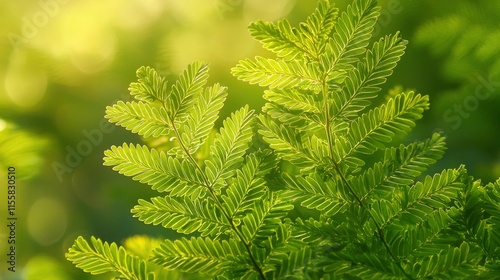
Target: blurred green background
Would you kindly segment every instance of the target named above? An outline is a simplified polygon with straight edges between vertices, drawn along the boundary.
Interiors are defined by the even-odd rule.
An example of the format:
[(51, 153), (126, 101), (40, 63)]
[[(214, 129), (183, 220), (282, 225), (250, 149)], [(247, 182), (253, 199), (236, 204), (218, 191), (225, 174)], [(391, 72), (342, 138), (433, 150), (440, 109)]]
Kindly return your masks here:
[[(64, 254), (77, 236), (95, 236), (110, 242), (121, 242), (127, 237), (137, 234), (145, 234), (157, 237), (176, 236), (172, 232), (146, 225), (131, 217), (130, 211), (139, 197), (144, 198), (154, 195), (149, 189), (102, 166), (103, 151), (112, 145), (141, 140), (121, 128), (115, 128), (104, 121), (104, 108), (120, 99), (128, 99), (128, 84), (135, 80), (135, 70), (145, 64), (153, 67), (172, 80), (190, 62), (200, 59), (211, 64), (211, 83), (219, 82), (229, 88), (229, 97), (220, 119), (246, 103), (258, 110), (263, 104), (261, 88), (238, 81), (229, 74), (231, 68), (241, 59), (258, 55), (269, 56), (247, 33), (247, 25), (256, 19), (276, 20), (286, 17), (295, 25), (314, 10), (317, 1), (283, 0), (86, 0), (0, 1), (0, 166), (0, 178), (6, 178), (7, 166), (15, 166), (17, 175), (16, 236), (17, 263), (15, 273), (7, 271), (6, 255), (8, 251), (7, 212), (6, 179), (2, 179), (0, 249), (0, 279), (108, 279), (85, 275), (64, 259)], [(500, 119), (500, 2), (496, 0), (431, 1), (381, 0), (381, 16), (375, 30), (375, 38), (400, 30), (410, 43), (406, 53), (384, 91), (399, 85), (431, 96), (431, 109), (419, 123), (409, 140), (423, 139), (440, 130), (449, 138), (447, 155), (434, 167), (433, 171), (465, 164), (473, 176), (488, 182), (500, 177), (499, 123)], [(342, 10), (351, 0), (331, 0)]]

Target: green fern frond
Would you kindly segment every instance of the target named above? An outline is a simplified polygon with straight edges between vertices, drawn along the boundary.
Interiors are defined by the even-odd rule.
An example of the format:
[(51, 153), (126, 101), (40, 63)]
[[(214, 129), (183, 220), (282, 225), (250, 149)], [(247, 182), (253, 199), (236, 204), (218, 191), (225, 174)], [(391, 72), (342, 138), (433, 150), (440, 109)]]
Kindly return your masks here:
[[(464, 278), (472, 276), (470, 271), (467, 274), (466, 270), (471, 270), (471, 267), (466, 266), (470, 249), (467, 243), (463, 243), (458, 247), (454, 248), (450, 248), (447, 250), (443, 250), (441, 253), (427, 257), (423, 261), (415, 262), (411, 265), (412, 275), (415, 275), (419, 279), (429, 277), (446, 278), (451, 279), (455, 277), (448, 278), (451, 276), (457, 276), (456, 272)], [(459, 270), (462, 265), (465, 269)]]
[(326, 72), (330, 80), (343, 76), (347, 71), (352, 69), (358, 60), (360, 55), (364, 53), (367, 46), (372, 35), (373, 29), (379, 15), (380, 7), (378, 7), (376, 1), (370, 0), (355, 0), (347, 9), (347, 11), (342, 13), (334, 27), (333, 31), (333, 35), (325, 49), (325, 53), (322, 58), (322, 65)]
[(68, 251), (66, 255), (66, 258), (84, 271), (91, 274), (96, 275), (111, 272), (121, 277), (132, 280), (155, 280), (155, 275), (149, 272), (145, 261), (133, 256), (129, 255), (123, 247), (119, 247), (114, 243), (109, 244), (93, 237), (91, 237), (91, 246), (83, 237), (79, 237)]
[(439, 133), (434, 133), (431, 138), (424, 142), (418, 142), (407, 145), (401, 145), (398, 147), (392, 147), (385, 150), (383, 161), (375, 163), (372, 167), (366, 170), (362, 175), (354, 177), (350, 180), (350, 184), (364, 189), (359, 191), (364, 195), (360, 198), (368, 202), (382, 198), (386, 198), (398, 193), (401, 187), (411, 185), (417, 177), (425, 171), (441, 157), (446, 149), (444, 139)]
[[(281, 123), (286, 123), (290, 127), (297, 129), (300, 131), (317, 131), (321, 129), (323, 124), (321, 120), (317, 114), (309, 113), (308, 112), (298, 113), (301, 111), (296, 111), (290, 110), (278, 103), (272, 102), (267, 102), (262, 109), (262, 113)], [(307, 110), (306, 107), (302, 109)], [(313, 110), (315, 109), (309, 108)]]
[(485, 227), (485, 232), (482, 239), (484, 243), (490, 258), (495, 258), (496, 259), (500, 258), (500, 179), (495, 182), (488, 184), (485, 188), (484, 198), (485, 202), (484, 208), (485, 216), (487, 219), (487, 224), (483, 226)]
[(303, 56), (306, 51), (299, 43), (289, 22), (286, 18), (274, 24), (269, 22), (257, 21), (250, 24), (248, 28), (252, 37), (261, 42), (263, 47), (277, 54), (278, 57), (282, 57), (287, 60), (293, 60), (294, 58)]
[(254, 202), (253, 211), (245, 216), (242, 220), (242, 224), (241, 231), (247, 242), (253, 242), (257, 243), (261, 240), (266, 238), (274, 233), (281, 223), (281, 218), (285, 217), (289, 211), (293, 209), (293, 205), (290, 203), (282, 199), (276, 195), (271, 194), (267, 198), (260, 200)]
[(205, 192), (204, 182), (200, 173), (188, 160), (184, 159), (180, 160), (172, 157), (167, 156), (164, 152), (159, 152), (154, 149), (150, 149), (146, 146), (124, 144), (121, 146), (112, 146), (110, 150), (105, 151), (104, 166), (113, 166), (113, 170), (130, 177), (134, 180), (150, 185), (155, 190), (162, 192), (168, 192), (173, 196), (204, 196)]
[(403, 93), (391, 99), (386, 103), (364, 114), (350, 124), (349, 132), (346, 137), (347, 143), (341, 147), (343, 149), (336, 149), (337, 163), (340, 163), (349, 157), (353, 157), (356, 153), (371, 154), (377, 150), (385, 148), (383, 143), (390, 143), (395, 135), (403, 135), (409, 132), (415, 126), (414, 122), (422, 117), (422, 112), (429, 107), (428, 97), (411, 92), (407, 93)]
[(254, 202), (261, 199), (265, 196), (267, 191), (266, 184), (264, 177), (274, 166), (274, 162), (270, 158), (270, 156), (262, 153), (253, 153), (245, 157), (246, 159), (244, 166), (240, 169), (236, 171), (236, 175), (233, 182), (229, 186), (226, 191), (226, 194), (221, 196), (221, 197), (224, 202), (224, 206), (229, 216), (233, 219), (240, 219), (254, 207)]
[(329, 34), (334, 26), (338, 11), (326, 0), (319, 1), (315, 12), (308, 17), (305, 22), (301, 23), (298, 29), (291, 27), (287, 19), (283, 19), (275, 24), (267, 22), (259, 21), (253, 23), (249, 25), (250, 34), (256, 39), (262, 43), (264, 48), (276, 53), (278, 57), (282, 57), (289, 62), (295, 58), (303, 58), (306, 56), (317, 58), (322, 53)]
[(331, 114), (332, 118), (349, 119), (356, 117), (358, 112), (370, 105), (370, 99), (374, 98), (380, 90), (380, 85), (385, 83), (387, 77), (391, 75), (393, 70), (403, 54), (406, 47), (407, 41), (401, 39), (399, 33), (382, 38), (374, 44), (371, 50), (367, 51), (365, 58), (357, 64), (357, 67), (349, 71), (345, 80), (342, 89), (334, 94), (333, 99), (332, 113)]
[(315, 209), (321, 211), (322, 214), (326, 216), (331, 216), (341, 211), (350, 204), (351, 199), (351, 195), (342, 191), (342, 189), (337, 187), (335, 182), (331, 180), (325, 182), (316, 172), (306, 177), (299, 176), (293, 177), (285, 173), (284, 172), (283, 178), (287, 188), (281, 195), (282, 199), (298, 202), (303, 206), (309, 209)]
[(332, 222), (329, 218), (322, 218), (326, 216), (321, 216), (321, 220), (316, 220), (312, 218), (305, 220), (298, 218), (294, 221), (295, 231), (295, 238), (302, 241), (306, 243), (310, 246), (317, 247), (326, 245), (331, 243), (330, 236), (334, 229)]
[[(459, 216), (459, 212), (457, 208), (443, 209), (439, 208), (426, 214), (426, 220), (418, 222), (405, 229), (388, 227), (391, 234), (387, 238), (394, 254), (398, 256), (407, 256), (411, 255), (416, 256), (435, 254), (450, 246), (450, 236), (449, 232), (456, 223), (455, 219)], [(447, 242), (440, 241), (445, 238)]]
[(241, 268), (251, 270), (251, 266), (246, 264), (243, 258), (246, 254), (245, 250), (240, 243), (232, 240), (225, 241), (212, 240), (209, 238), (194, 238), (188, 239), (184, 238), (174, 241), (166, 239), (153, 253), (151, 260), (169, 270), (177, 270), (185, 272), (197, 272), (211, 276), (215, 276), (225, 274), (225, 270), (232, 269), (237, 270)]
[(144, 137), (158, 137), (164, 135), (168, 135), (170, 131), (170, 127), (168, 121), (168, 117), (164, 108), (157, 108), (150, 104), (142, 102), (128, 102), (118, 101), (116, 105), (106, 107), (106, 117), (111, 123), (115, 123), (127, 129)]
[(313, 271), (313, 267), (310, 267), (310, 262), (313, 257), (313, 249), (295, 238), (291, 224), (285, 223), (279, 225), (273, 234), (261, 243), (260, 246), (255, 246), (252, 248), (259, 261), (262, 265), (264, 274), (270, 279), (307, 279), (309, 276), (308, 272)]
[(260, 125), (259, 133), (263, 136), (264, 139), (277, 154), (281, 158), (288, 161), (301, 168), (308, 169), (312, 168), (318, 163), (306, 149), (302, 142), (301, 135), (297, 130), (277, 124), (266, 115), (259, 115)]
[(222, 87), (218, 84), (215, 85), (206, 89), (204, 93), (199, 96), (195, 104), (191, 110), (184, 125), (181, 129), (182, 133), (181, 140), (190, 154), (195, 154), (199, 147), (206, 141), (214, 126), (215, 122), (218, 118), (220, 109), (222, 108), (227, 95), (227, 87)]
[(181, 74), (176, 82), (172, 86), (171, 93), (166, 101), (167, 103), (167, 109), (172, 120), (179, 122), (183, 120), (187, 112), (192, 108), (192, 104), (196, 101), (196, 97), (203, 92), (203, 88), (207, 82), (208, 78), (208, 71), (209, 69), (208, 64), (201, 62), (196, 62), (189, 65), (185, 71)]
[(329, 0), (319, 0), (315, 11), (311, 15), (307, 17), (306, 22), (300, 24), (297, 33), (303, 45), (308, 49), (308, 53), (314, 58), (318, 58), (323, 52), (327, 41), (335, 25), (335, 21), (339, 10), (329, 3)]
[(454, 169), (444, 170), (443, 172), (432, 177), (427, 176), (423, 182), (419, 182), (409, 189), (404, 200), (407, 204), (403, 207), (407, 209), (412, 206), (418, 207), (417, 205), (421, 203), (425, 204), (434, 208), (441, 207), (446, 207), (451, 200), (457, 197), (457, 193), (463, 188), (462, 177), (467, 175), (464, 167), (460, 167), (459, 169)]
[[(439, 238), (438, 234), (449, 227), (453, 220), (458, 214), (457, 209), (450, 204), (452, 200), (457, 199), (459, 192), (464, 188), (463, 177), (465, 174), (465, 169), (461, 168), (457, 170), (446, 170), (432, 177), (428, 176), (423, 182), (419, 182), (404, 192), (402, 197), (399, 198), (395, 197), (395, 201), (390, 202), (386, 202), (386, 205), (394, 205), (389, 208), (385, 207), (386, 211), (381, 211), (381, 207), (374, 207), (372, 213), (379, 224), (385, 228), (387, 241), (399, 254), (404, 255), (411, 252), (418, 253), (418, 250), (426, 250), (427, 245), (432, 248), (437, 246), (434, 238)], [(395, 207), (400, 207), (398, 211), (394, 211)], [(389, 212), (387, 209), (393, 209)]]
[(289, 90), (285, 91), (276, 89), (272, 90), (266, 90), (264, 93), (264, 98), (269, 101), (275, 103), (279, 104), (284, 107), (291, 111), (297, 111), (305, 113), (310, 113), (317, 114), (321, 112), (321, 110), (318, 103), (314, 101), (314, 95), (311, 93), (307, 94), (307, 95), (297, 90)]
[(253, 135), (252, 130), (252, 126), (254, 118), (254, 112), (246, 106), (232, 114), (223, 122), (223, 126), (220, 130), (220, 133), (216, 135), (215, 140), (210, 149), (211, 153), (211, 157), (205, 161), (205, 172), (211, 185), (215, 184), (221, 180), (225, 180), (232, 176), (237, 168), (239, 168)]
[(143, 66), (136, 71), (136, 75), (139, 80), (130, 84), (129, 89), (131, 95), (136, 99), (147, 103), (151, 103), (157, 100), (163, 102), (166, 100), (169, 95), (167, 92), (167, 81), (157, 73), (155, 69), (148, 67)]
[(357, 279), (390, 279), (394, 280), (399, 279), (405, 279), (405, 277), (394, 263), (383, 257), (370, 253), (357, 253), (342, 252), (332, 253), (332, 254), (330, 263), (324, 267), (327, 276), (325, 279), (348, 279), (352, 278)]
[(106, 116), (110, 121), (146, 138), (146, 142), (169, 142), (163, 147), (126, 144), (105, 151), (104, 165), (151, 187), (164, 195), (140, 201), (132, 210), (132, 215), (147, 224), (159, 225), (182, 234), (202, 236), (160, 241), (150, 239), (137, 246), (143, 254), (128, 255), (125, 249), (93, 238), (90, 246), (83, 238), (78, 238), (66, 257), (85, 271), (95, 274), (110, 272), (127, 279), (178, 278), (183, 277), (184, 273), (216, 279), (249, 279), (256, 280), (289, 279), (407, 279), (493, 278), (500, 272), (500, 181), (485, 185), (469, 176), (463, 167), (420, 178), (445, 152), (444, 136), (435, 133), (429, 140), (402, 145), (397, 142), (411, 130), (429, 106), (428, 97), (413, 92), (395, 91), (377, 107), (371, 104), (404, 53), (407, 44), (398, 33), (383, 37), (368, 47), (380, 10), (375, 0), (355, 0), (338, 19), (337, 10), (328, 0), (319, 0), (316, 11), (295, 28), (285, 19), (275, 23), (259, 21), (249, 25), (250, 33), (269, 50), (276, 54), (276, 59), (260, 57), (242, 60), (231, 71), (238, 79), (269, 88), (263, 92), (266, 103), (257, 118), (247, 105), (230, 115), (217, 133), (214, 126), (227, 95), (227, 89), (217, 84), (207, 88), (208, 64), (201, 62), (191, 63), (167, 92), (167, 80), (150, 67), (142, 67), (137, 72), (138, 81), (130, 84), (130, 93), (137, 101), (119, 103), (107, 108)]
[(300, 61), (286, 61), (282, 59), (268, 59), (261, 57), (256, 57), (255, 60), (248, 59), (242, 60), (239, 63), (236, 67), (232, 68), (231, 73), (239, 79), (252, 84), (258, 84), (261, 86), (269, 86), (270, 88), (283, 89), (287, 89), (295, 87), (305, 89), (316, 89), (319, 85), (319, 79), (317, 76), (317, 65), (311, 63), (309, 64), (305, 64)]
[(201, 236), (216, 236), (217, 234), (230, 232), (231, 226), (227, 220), (223, 216), (219, 208), (213, 207), (214, 202), (211, 198), (197, 199), (191, 199), (184, 197), (180, 198), (179, 197), (153, 197), (150, 202), (140, 199), (139, 204), (132, 209), (132, 213), (141, 221), (147, 224), (151, 224), (156, 225), (160, 224), (166, 228), (170, 228), (184, 234), (189, 234), (197, 231), (201, 233)]
[(270, 279), (297, 279), (295, 280), (304, 279), (309, 279), (309, 274), (313, 273), (313, 268), (309, 266), (311, 261), (314, 257), (313, 254), (313, 250), (309, 247), (304, 247), (299, 250), (290, 252), (288, 255), (284, 254), (276, 256), (272, 256), (270, 262), (274, 263), (273, 270), (268, 274)]

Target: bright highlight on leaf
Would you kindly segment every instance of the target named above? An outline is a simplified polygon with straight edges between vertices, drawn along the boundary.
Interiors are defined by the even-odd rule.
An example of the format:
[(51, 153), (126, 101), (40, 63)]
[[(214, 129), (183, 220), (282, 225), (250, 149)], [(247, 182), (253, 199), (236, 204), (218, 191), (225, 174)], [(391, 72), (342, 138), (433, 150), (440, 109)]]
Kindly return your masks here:
[[(391, 75), (404, 53), (407, 43), (398, 33), (370, 41), (380, 9), (375, 0), (354, 0), (342, 14), (327, 0), (319, 0), (317, 8), (305, 21), (293, 28), (286, 18), (276, 23), (257, 21), (249, 26), (250, 34), (278, 57), (244, 59), (231, 70), (238, 79), (265, 87), (263, 93), (266, 103), (258, 116), (247, 105), (229, 115), (218, 129), (214, 126), (227, 95), (227, 88), (217, 84), (207, 86), (209, 65), (202, 62), (191, 63), (172, 84), (150, 67), (141, 67), (129, 89), (136, 101), (126, 102), (120, 101), (106, 109), (106, 119), (144, 138), (171, 139), (172, 145), (161, 150), (140, 144), (122, 144), (105, 151), (104, 165), (134, 180), (149, 186), (162, 195), (140, 200), (131, 213), (144, 223), (169, 229), (188, 236), (175, 240), (158, 241), (147, 258), (132, 256), (123, 248), (92, 237), (90, 244), (80, 236), (65, 256), (78, 267), (91, 274), (108, 274), (126, 279), (153, 279), (173, 270), (179, 278), (246, 279), (492, 279), (500, 275), (500, 181), (485, 185), (469, 176), (465, 168), (446, 169), (432, 176), (425, 172), (442, 157), (446, 148), (443, 135), (435, 133), (427, 140), (400, 144), (402, 137), (410, 133), (429, 106), (429, 97), (412, 91), (401, 91), (385, 100), (380, 98), (382, 86)], [(144, 248), (144, 239), (134, 246), (133, 239), (128, 239), (127, 248)]]

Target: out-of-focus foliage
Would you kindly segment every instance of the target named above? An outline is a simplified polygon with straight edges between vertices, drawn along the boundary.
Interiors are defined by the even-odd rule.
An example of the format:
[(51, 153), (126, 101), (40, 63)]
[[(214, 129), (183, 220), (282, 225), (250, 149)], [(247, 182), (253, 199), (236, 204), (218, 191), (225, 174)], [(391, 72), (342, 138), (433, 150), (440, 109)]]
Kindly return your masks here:
[(414, 38), (417, 45), (423, 47), (437, 59), (439, 64), (431, 67), (437, 67), (441, 83), (446, 85), (433, 93), (435, 108), (432, 112), (432, 123), (434, 127), (444, 131), (448, 135), (450, 148), (453, 152), (445, 161), (449, 163), (461, 158), (471, 162), (471, 168), (477, 175), (490, 180), (500, 176), (500, 144), (498, 146), (500, 113), (498, 109), (500, 105), (500, 27), (498, 19), (500, 18), (500, 2), (493, 0), (471, 1), (453, 1), (447, 0), (432, 3), (428, 5), (426, 20), (417, 27)]
[(16, 176), (17, 180), (29, 179), (38, 174), (44, 161), (43, 154), (47, 149), (48, 141), (42, 136), (26, 132), (12, 124), (0, 119), (0, 174), (5, 175), (1, 178), (6, 178), (6, 172), (9, 167), (14, 167), (16, 170)]

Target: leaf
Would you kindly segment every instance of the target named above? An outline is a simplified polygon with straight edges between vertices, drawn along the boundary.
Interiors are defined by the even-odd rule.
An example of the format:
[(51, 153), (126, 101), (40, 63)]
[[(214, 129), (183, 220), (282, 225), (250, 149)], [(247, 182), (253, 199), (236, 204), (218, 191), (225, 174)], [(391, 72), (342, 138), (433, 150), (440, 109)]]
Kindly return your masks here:
[(457, 208), (450, 208), (446, 209), (438, 208), (431, 211), (427, 211), (424, 221), (420, 221), (404, 228), (388, 226), (388, 231), (387, 238), (389, 246), (391, 246), (393, 253), (397, 256), (402, 256), (406, 257), (410, 255), (417, 256), (427, 256), (431, 254), (436, 254), (445, 248), (449, 247), (450, 242), (442, 242), (441, 238), (445, 236), (449, 239), (449, 230), (454, 230), (453, 227), (456, 223), (455, 219), (457, 218), (459, 214)]
[(327, 74), (330, 79), (338, 78), (339, 74), (344, 73), (354, 67), (354, 65), (358, 60), (358, 56), (364, 53), (367, 46), (372, 35), (373, 29), (379, 15), (380, 8), (374, 0), (355, 0), (352, 4), (347, 7), (347, 11), (342, 13), (334, 27), (333, 32), (333, 36), (329, 41), (325, 49), (325, 53), (321, 59), (323, 68), (327, 69)]
[(230, 225), (221, 212), (220, 208), (214, 207), (215, 203), (211, 198), (197, 199), (192, 199), (184, 197), (180, 198), (167, 196), (167, 197), (153, 197), (150, 202), (140, 199), (138, 204), (132, 209), (132, 213), (141, 221), (147, 224), (151, 224), (156, 225), (160, 224), (166, 228), (170, 228), (180, 233), (189, 234), (197, 231), (201, 233), (201, 236), (215, 236), (221, 233), (225, 233), (231, 230)]
[(172, 120), (177, 123), (182, 121), (196, 100), (196, 97), (203, 92), (203, 88), (207, 82), (209, 69), (208, 64), (201, 62), (195, 62), (187, 66), (189, 67), (181, 74), (176, 82), (172, 85), (170, 97), (166, 100), (169, 114)]
[(288, 127), (294, 128), (300, 131), (316, 131), (321, 130), (323, 126), (317, 114), (309, 113), (298, 113), (300, 112), (290, 110), (278, 103), (272, 102), (267, 102), (262, 109), (262, 113), (267, 115), (276, 121), (276, 123), (286, 123)]
[(170, 129), (168, 122), (168, 116), (163, 108), (157, 108), (149, 104), (141, 102), (128, 102), (118, 101), (115, 105), (107, 107), (105, 118), (109, 119), (109, 122), (119, 125), (134, 133), (136, 133), (144, 137), (158, 137), (162, 135), (169, 135)]
[(167, 81), (157, 73), (155, 69), (148, 67), (142, 66), (137, 70), (136, 74), (138, 81), (130, 84), (129, 89), (131, 95), (138, 100), (148, 103), (151, 103), (158, 100), (164, 103), (168, 96), (167, 91)]
[(272, 194), (268, 197), (254, 202), (253, 211), (243, 218), (242, 223), (241, 232), (245, 239), (245, 242), (250, 243), (257, 243), (263, 239), (267, 238), (274, 233), (279, 226), (283, 217), (286, 216), (289, 211), (293, 209), (293, 205), (288, 202), (283, 200), (276, 195)]
[[(435, 255), (426, 258), (422, 261), (413, 263), (412, 272), (413, 275), (420, 279), (432, 276), (435, 277), (444, 276), (454, 269), (458, 267), (463, 265), (467, 260), (470, 249), (467, 243), (462, 243), (460, 247), (454, 248), (450, 248), (447, 250)], [(468, 275), (472, 277), (471, 273)]]
[(263, 115), (258, 116), (261, 125), (258, 131), (273, 150), (275, 150), (279, 157), (292, 163), (300, 168), (309, 169), (313, 168), (317, 163), (316, 161), (307, 151), (301, 140), (301, 134), (296, 130), (277, 124), (267, 116)]
[(124, 144), (118, 147), (112, 146), (110, 150), (105, 151), (104, 166), (113, 166), (113, 170), (132, 178), (132, 179), (152, 186), (152, 189), (161, 192), (169, 192), (171, 196), (204, 196), (206, 189), (201, 175), (192, 164), (185, 159), (181, 160), (168, 156), (163, 152), (159, 152), (154, 149), (150, 149), (146, 146)]
[(219, 112), (223, 105), (227, 95), (227, 87), (222, 87), (218, 84), (215, 85), (205, 90), (204, 94), (200, 95), (189, 114), (187, 120), (182, 128), (183, 132), (181, 138), (183, 143), (189, 152), (191, 154), (195, 154), (199, 147), (205, 142), (212, 130), (219, 116)]
[(357, 67), (349, 71), (345, 80), (343, 88), (334, 95), (332, 118), (351, 118), (356, 117), (358, 112), (370, 105), (370, 100), (374, 98), (380, 90), (379, 86), (385, 83), (388, 76), (392, 75), (392, 71), (395, 67), (403, 54), (406, 47), (407, 41), (402, 40), (398, 32), (396, 34), (383, 37), (373, 45), (372, 49), (367, 52), (364, 60), (358, 63)]
[(293, 228), (291, 224), (285, 223), (279, 225), (273, 233), (267, 239), (262, 241), (259, 245), (251, 248), (256, 258), (257, 262), (261, 263), (262, 270), (268, 279), (303, 279), (300, 277), (307, 277), (307, 273), (312, 269), (309, 262), (312, 258), (313, 253), (310, 247), (295, 238), (293, 234)]
[(179, 270), (185, 272), (199, 272), (210, 276), (214, 276), (224, 274), (225, 270), (232, 269), (236, 270), (238, 266), (244, 266), (244, 262), (242, 262), (241, 257), (247, 255), (241, 244), (233, 240), (224, 241), (213, 240), (206, 238), (196, 238), (192, 237), (191, 239), (182, 238), (174, 241), (168, 239), (163, 242), (158, 249), (154, 251), (151, 260), (169, 270)]
[(399, 193), (400, 188), (411, 185), (416, 178), (438, 160), (443, 155), (446, 148), (444, 138), (440, 134), (434, 133), (431, 139), (424, 142), (418, 142), (410, 144), (406, 146), (401, 144), (399, 147), (392, 147), (385, 150), (383, 161), (375, 163), (373, 167), (368, 169), (359, 176), (353, 177), (350, 183), (358, 192), (363, 194), (361, 199), (368, 202), (390, 197)]
[(402, 135), (408, 133), (415, 125), (414, 121), (422, 117), (422, 112), (428, 108), (428, 97), (411, 92), (407, 93), (403, 93), (391, 99), (386, 103), (364, 114), (351, 123), (349, 131), (345, 139), (338, 138), (344, 144), (338, 145), (336, 144), (335, 151), (339, 158), (338, 164), (357, 153), (367, 154), (371, 154), (377, 150), (385, 148), (383, 143), (391, 142), (395, 135)]
[[(309, 92), (304, 93), (297, 90), (288, 90), (284, 91), (275, 89), (276, 90), (266, 90), (264, 94), (264, 98), (269, 101), (279, 104), (289, 110), (294, 111), (299, 111), (307, 113), (320, 113), (321, 109), (319, 108), (314, 100), (313, 95)], [(295, 112), (296, 114), (299, 112)]]
[(218, 181), (227, 179), (234, 175), (236, 169), (240, 166), (241, 162), (251, 140), (253, 135), (252, 131), (253, 115), (254, 110), (249, 110), (247, 105), (233, 114), (223, 122), (223, 126), (220, 130), (219, 134), (216, 135), (213, 145), (211, 145), (210, 151), (211, 157), (205, 161), (205, 172), (211, 185), (215, 185)]
[(446, 170), (439, 174), (437, 174), (433, 177), (427, 176), (423, 182), (419, 182), (404, 192), (404, 197), (399, 198), (397, 202), (400, 206), (400, 210), (396, 212), (385, 211), (386, 215), (382, 215), (384, 212), (374, 208), (372, 212), (381, 227), (386, 228), (386, 238), (389, 244), (395, 248), (397, 253), (404, 255), (410, 252), (416, 253), (419, 249), (423, 251), (428, 243), (430, 247), (436, 247), (435, 239), (441, 231), (449, 226), (451, 219), (458, 215), (455, 208), (453, 208), (451, 202), (458, 197), (458, 193), (464, 186), (463, 180), (465, 175), (465, 169), (461, 168), (457, 170)]
[(226, 195), (222, 195), (222, 199), (224, 202), (224, 208), (232, 219), (240, 219), (253, 208), (254, 202), (265, 197), (267, 188), (264, 177), (274, 165), (273, 158), (262, 153), (252, 153), (246, 157), (245, 165), (240, 169), (236, 171), (236, 176), (234, 180), (227, 189)]
[(298, 32), (300, 40), (308, 50), (312, 57), (317, 58), (324, 52), (325, 45), (334, 26), (337, 17), (338, 9), (331, 5), (328, 0), (319, 0), (315, 11), (307, 19), (305, 23), (301, 23)]
[(148, 271), (147, 264), (144, 260), (140, 260), (138, 257), (134, 257), (128, 254), (123, 247), (119, 247), (114, 243), (109, 244), (93, 237), (91, 237), (91, 245), (82, 237), (78, 237), (74, 244), (68, 251), (66, 255), (66, 258), (84, 271), (93, 275), (96, 275), (111, 272), (127, 279), (136, 280), (154, 280), (155, 278), (154, 274)]
[(268, 86), (271, 88), (283, 89), (296, 88), (294, 87), (305, 89), (316, 89), (320, 84), (319, 79), (316, 75), (317, 71), (313, 63), (305, 64), (300, 61), (287, 61), (280, 59), (268, 59), (261, 57), (256, 57), (255, 60), (246, 59), (240, 61), (236, 67), (232, 68), (231, 73), (240, 80), (254, 84), (258, 84), (261, 86)]
[(306, 57), (313, 58), (317, 58), (323, 51), (324, 46), (333, 27), (337, 16), (337, 9), (330, 5), (328, 0), (322, 0), (318, 2), (316, 10), (307, 18), (306, 22), (301, 23), (299, 28), (292, 28), (288, 20), (284, 19), (275, 24), (267, 22), (259, 21), (252, 23), (249, 27), (250, 33), (254, 38), (262, 43), (264, 48), (276, 53), (278, 57), (283, 57), (286, 61), (291, 61), (296, 58), (302, 58)]
[(327, 216), (332, 216), (340, 211), (345, 210), (345, 207), (349, 205), (350, 195), (342, 191), (337, 187), (335, 182), (330, 180), (325, 182), (317, 173), (313, 173), (306, 177), (298, 176), (293, 177), (285, 173), (283, 174), (283, 178), (286, 185), (286, 188), (281, 195), (281, 198), (286, 201), (299, 202), (303, 206), (309, 209), (315, 209), (321, 211), (322, 215)]
[(405, 275), (402, 275), (401, 271), (394, 262), (390, 261), (384, 257), (368, 252), (356, 254), (352, 252), (337, 252), (332, 254), (334, 259), (329, 261), (329, 263), (323, 268), (328, 274), (330, 276), (325, 279), (348, 279), (352, 278), (355, 279), (406, 279)]
[(275, 24), (273, 23), (260, 21), (252, 22), (249, 26), (250, 35), (262, 43), (263, 47), (277, 54), (278, 57), (282, 57), (289, 61), (299, 56), (303, 56), (307, 51), (302, 47), (298, 41), (292, 27), (287, 19), (283, 19)]

